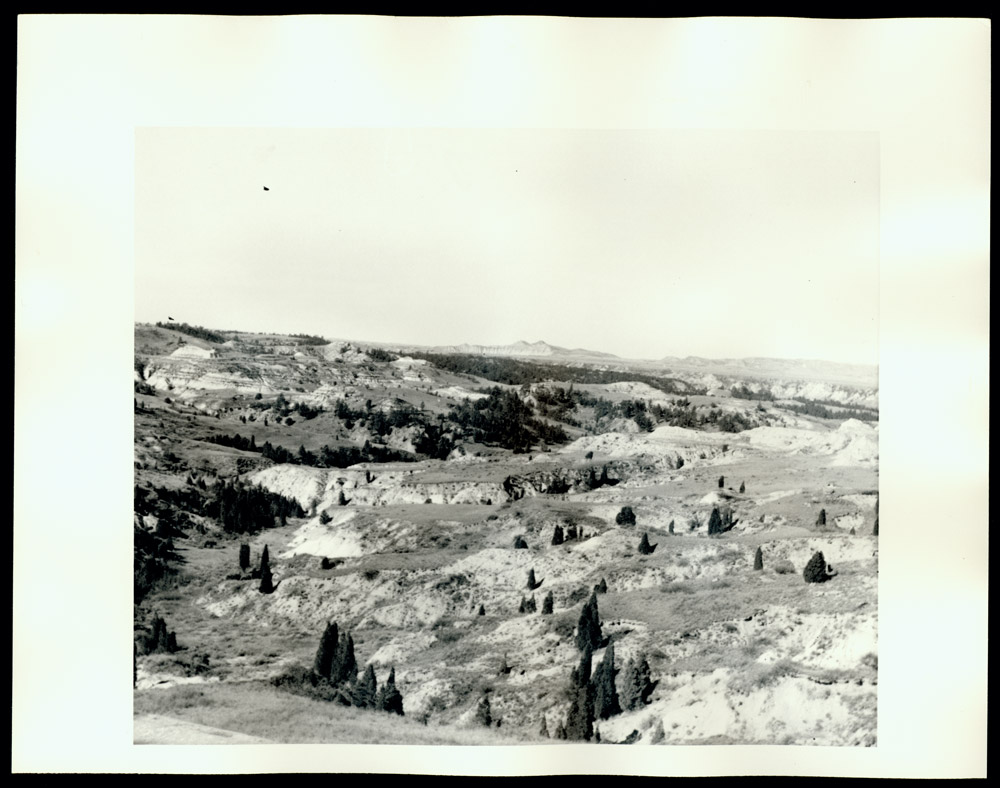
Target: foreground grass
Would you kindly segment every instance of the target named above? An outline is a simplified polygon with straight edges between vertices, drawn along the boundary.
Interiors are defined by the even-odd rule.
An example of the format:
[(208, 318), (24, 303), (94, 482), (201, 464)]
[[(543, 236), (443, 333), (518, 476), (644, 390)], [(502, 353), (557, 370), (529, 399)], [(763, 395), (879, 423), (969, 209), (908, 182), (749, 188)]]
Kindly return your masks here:
[[(431, 723), (425, 725), (414, 719), (383, 713), (344, 707), (282, 692), (263, 682), (244, 682), (179, 686), (134, 692), (133, 716), (156, 714), (263, 738), (279, 743), (394, 744), (401, 745), (511, 745), (528, 743), (529, 739), (518, 739), (517, 732), (476, 728), (465, 729)], [(529, 741), (538, 743), (537, 737)]]

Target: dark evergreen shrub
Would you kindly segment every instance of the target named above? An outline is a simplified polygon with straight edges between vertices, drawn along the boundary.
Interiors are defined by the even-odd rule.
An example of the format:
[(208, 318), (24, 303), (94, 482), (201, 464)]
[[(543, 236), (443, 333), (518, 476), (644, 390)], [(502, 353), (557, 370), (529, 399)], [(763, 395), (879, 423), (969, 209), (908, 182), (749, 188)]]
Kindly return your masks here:
[(619, 525), (625, 525), (634, 526), (636, 523), (636, 517), (631, 507), (624, 505), (616, 516), (615, 522)]
[(553, 612), (554, 600), (551, 590), (546, 596), (543, 601), (542, 611), (541, 611), (543, 615), (552, 614)]
[(250, 567), (250, 544), (241, 544), (239, 550), (239, 567), (241, 571), (244, 571)]
[(638, 547), (638, 552), (642, 555), (648, 555), (653, 553), (657, 545), (650, 545), (647, 533), (644, 532)]
[(755, 553), (753, 567), (754, 570), (757, 571), (763, 570), (762, 548), (758, 546)]
[(831, 576), (827, 571), (827, 564), (822, 552), (816, 552), (806, 565), (803, 571), (803, 575), (806, 583), (820, 583), (828, 581)]

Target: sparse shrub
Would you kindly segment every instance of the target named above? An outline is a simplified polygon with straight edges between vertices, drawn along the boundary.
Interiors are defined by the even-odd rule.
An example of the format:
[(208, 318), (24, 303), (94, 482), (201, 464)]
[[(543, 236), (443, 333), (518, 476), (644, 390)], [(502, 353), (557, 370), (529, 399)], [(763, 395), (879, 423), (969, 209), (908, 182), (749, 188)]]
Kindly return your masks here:
[(594, 456), (594, 452), (592, 451), (588, 451), (585, 455), (585, 459), (589, 461), (590, 460), (592, 460)]
[(658, 719), (650, 732), (650, 736), (649, 740), (651, 744), (658, 744), (663, 742), (665, 738), (665, 733), (661, 719)]
[(543, 600), (543, 604), (541, 612), (544, 615), (553, 614), (554, 600), (552, 592), (550, 591)]
[(676, 465), (676, 469), (680, 469), (684, 467), (685, 461), (683, 457), (679, 456), (677, 458)]
[(348, 502), (342, 489), (338, 494), (338, 506), (346, 506)]
[(792, 574), (796, 571), (793, 564), (788, 559), (782, 559), (774, 563), (774, 572), (777, 574)]
[(574, 540), (578, 540), (578, 532), (575, 523), (568, 526), (566, 534), (566, 541)]
[(653, 553), (657, 545), (650, 545), (648, 538), (648, 534), (644, 532), (641, 540), (638, 546), (638, 552), (642, 555), (649, 555)]
[(689, 520), (689, 530), (693, 531), (701, 527), (702, 523), (700, 517), (695, 513)]
[(545, 715), (543, 713), (541, 720), (541, 725), (539, 731), (539, 736), (546, 739), (550, 738)]
[(631, 507), (627, 506), (623, 506), (617, 515), (615, 520), (616, 524), (634, 526), (636, 523), (636, 517)]
[(755, 553), (753, 567), (754, 571), (759, 571), (763, 570), (762, 548), (758, 546)]
[(832, 575), (828, 573), (828, 567), (822, 552), (819, 551), (814, 554), (806, 565), (803, 571), (803, 576), (806, 583), (820, 583), (828, 581)]
[(324, 525), (328, 524), (332, 521), (332, 517), (324, 510), (320, 515), (319, 519), (320, 523)]
[(379, 570), (375, 569), (367, 569), (362, 573), (365, 580), (369, 581), (373, 581), (377, 578), (379, 574)]

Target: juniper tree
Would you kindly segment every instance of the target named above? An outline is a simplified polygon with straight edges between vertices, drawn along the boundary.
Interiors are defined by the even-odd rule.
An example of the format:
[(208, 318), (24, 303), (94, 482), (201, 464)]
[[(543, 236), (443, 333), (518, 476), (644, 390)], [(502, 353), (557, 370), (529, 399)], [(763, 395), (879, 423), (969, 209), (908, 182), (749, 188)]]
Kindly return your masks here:
[(515, 539), (513, 545), (515, 549), (528, 549), (528, 544), (520, 534)]
[(606, 593), (608, 589), (606, 579), (602, 578), (600, 582), (596, 585), (594, 589), (596, 593), (601, 594)]
[(739, 491), (741, 494), (745, 493), (745, 483), (741, 482), (740, 489), (739, 487)]
[(271, 570), (269, 564), (269, 557), (268, 546), (265, 544), (262, 554), (260, 568), (260, 574), (261, 580), (259, 590), (262, 593), (268, 594), (272, 593), (274, 589)]
[(624, 505), (616, 516), (615, 522), (619, 525), (629, 525), (634, 526), (636, 523), (636, 517), (631, 507)]
[(535, 613), (537, 609), (536, 604), (535, 597), (532, 595), (527, 601), (525, 605), (525, 613)]
[(336, 622), (328, 622), (320, 642), (314, 662), (313, 672), (319, 677), (329, 680), (333, 663), (338, 647), (339, 634)]
[(480, 616), (485, 616), (486, 613), (484, 605), (480, 604), (477, 615)]
[(674, 534), (675, 522), (672, 518), (668, 526), (668, 533), (672, 535)]
[(250, 544), (241, 544), (239, 551), (239, 567), (241, 571), (244, 571), (250, 567)]
[(543, 601), (541, 613), (544, 615), (553, 613), (554, 601), (553, 595), (551, 591), (546, 595)]
[(583, 741), (589, 741), (593, 736), (594, 711), (593, 692), (588, 682), (587, 686), (573, 687), (571, 703), (566, 722), (566, 738), (570, 740)]
[(563, 530), (561, 525), (557, 524), (554, 529), (553, 536), (551, 542), (552, 545), (559, 545), (563, 543), (564, 539), (564, 535)]
[(581, 650), (599, 648), (602, 641), (602, 635), (599, 616), (596, 593), (592, 593), (590, 598), (583, 608), (578, 622), (576, 638), (576, 646)]
[(804, 579), (806, 583), (820, 583), (828, 581), (831, 578), (827, 571), (827, 565), (822, 552), (816, 552), (811, 558), (804, 568), (803, 573)]
[(526, 599), (522, 596), (520, 600), (519, 608), (518, 609), (518, 613), (523, 614), (526, 612)]
[(758, 546), (755, 553), (753, 567), (754, 570), (757, 571), (763, 570), (762, 548)]
[(491, 727), (493, 722), (491, 711), (489, 697), (485, 693), (480, 699), (477, 706), (475, 718), (478, 723), (486, 727)]
[(720, 513), (717, 507), (714, 507), (710, 516), (708, 527), (708, 535), (714, 535), (722, 532), (722, 521)]
[(644, 532), (638, 547), (638, 552), (642, 555), (648, 555), (653, 553), (657, 545), (650, 545), (648, 538), (648, 534)]
[(817, 518), (816, 525), (821, 526), (825, 526), (827, 522), (826, 514), (825, 509), (821, 509)]
[(394, 667), (392, 667), (389, 676), (382, 688), (379, 689), (376, 701), (376, 706), (379, 710), (397, 714), (403, 717), (403, 696), (395, 685), (395, 674)]
[(571, 524), (568, 527), (566, 535), (566, 540), (576, 540), (578, 535), (576, 526)]
[(724, 476), (720, 476), (718, 482), (718, 486), (720, 489), (724, 488)]
[(638, 659), (630, 658), (626, 665), (621, 700), (625, 710), (631, 711), (646, 705), (655, 685), (651, 680), (650, 669), (645, 655), (639, 655)]
[(355, 686), (353, 694), (353, 702), (355, 706), (361, 708), (374, 709), (376, 705), (377, 691), (377, 682), (373, 665), (369, 664), (366, 669), (362, 678)]
[(594, 673), (591, 682), (594, 688), (594, 711), (595, 719), (607, 719), (617, 714), (622, 713), (615, 684), (615, 677), (618, 671), (614, 666), (614, 644), (612, 640), (607, 649), (604, 656)]
[(547, 723), (545, 715), (543, 713), (541, 720), (541, 725), (539, 731), (539, 735), (544, 738), (551, 738), (547, 727)]
[(527, 586), (528, 590), (534, 590), (539, 587), (541, 583), (536, 582), (536, 578), (533, 568), (529, 570), (528, 577)]
[(330, 682), (335, 685), (355, 680), (357, 673), (357, 664), (355, 656), (353, 638), (350, 633), (346, 633), (344, 637), (339, 639), (338, 646), (331, 667)]

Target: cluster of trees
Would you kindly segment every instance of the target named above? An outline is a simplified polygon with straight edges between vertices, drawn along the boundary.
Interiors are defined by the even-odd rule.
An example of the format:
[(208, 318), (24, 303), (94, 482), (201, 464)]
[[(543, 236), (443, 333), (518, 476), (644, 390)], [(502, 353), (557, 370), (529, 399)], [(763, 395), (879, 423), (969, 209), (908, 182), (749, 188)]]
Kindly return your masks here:
[(153, 619), (148, 630), (140, 635), (135, 642), (136, 650), (142, 654), (165, 653), (173, 653), (179, 650), (175, 633), (168, 630), (165, 620), (157, 613)]
[(288, 335), (299, 341), (297, 344), (307, 346), (324, 346), (330, 344), (329, 340), (319, 336), (304, 334), (292, 334)]
[(877, 410), (860, 406), (848, 406), (829, 401), (817, 401), (804, 398), (794, 398), (799, 404), (784, 404), (780, 407), (798, 414), (827, 419), (842, 420), (850, 418), (872, 422), (880, 420)]
[(379, 362), (391, 362), (397, 360), (398, 356), (383, 349), (379, 348), (370, 348), (365, 352), (371, 360)]
[(355, 656), (353, 636), (348, 632), (340, 632), (336, 622), (329, 622), (322, 635), (311, 670), (294, 670), (272, 680), (273, 684), (288, 690), (359, 708), (382, 711), (403, 715), (403, 697), (395, 682), (395, 670), (393, 665), (384, 684), (379, 688), (374, 666), (369, 663), (359, 680), (358, 675), (359, 666)]
[[(619, 671), (615, 664), (614, 641), (605, 642), (601, 635), (596, 589), (581, 612), (577, 630), (576, 644), (581, 653), (579, 665), (572, 670), (567, 690), (570, 704), (565, 724), (558, 727), (556, 737), (571, 740), (588, 741), (598, 735), (595, 728), (596, 721), (605, 720), (626, 710), (633, 710), (647, 704), (656, 684), (652, 682), (648, 662), (644, 655), (629, 660), (625, 670), (622, 697), (617, 690), (616, 677)], [(607, 645), (602, 659), (595, 669), (591, 671), (594, 651)]]
[(593, 408), (595, 420), (599, 422), (603, 419), (623, 418), (633, 420), (642, 431), (652, 431), (654, 423), (649, 414), (650, 410), (644, 400), (625, 400), (617, 402), (613, 402), (602, 397), (595, 397), (584, 392), (575, 392), (574, 396), (578, 404), (583, 407)]
[(224, 434), (207, 436), (201, 439), (205, 442), (245, 451), (256, 452), (260, 451), (256, 445), (254, 435), (248, 439), (236, 433), (230, 436)]
[(212, 496), (206, 508), (206, 513), (218, 520), (226, 531), (232, 533), (255, 533), (267, 528), (274, 527), (277, 522), (285, 526), (288, 517), (302, 517), (306, 514), (298, 502), (255, 485), (248, 485), (238, 479), (231, 482), (220, 480), (212, 491)]
[(200, 326), (193, 326), (183, 322), (180, 323), (174, 322), (165, 323), (157, 321), (156, 326), (160, 328), (178, 331), (187, 335), (197, 338), (217, 343), (225, 343), (228, 339), (222, 334)]
[(720, 513), (719, 507), (714, 507), (710, 516), (708, 524), (708, 534), (709, 536), (725, 533), (732, 529), (740, 520), (733, 518), (732, 511), (727, 505)]
[(424, 359), (440, 369), (461, 374), (474, 375), (498, 383), (520, 386), (554, 381), (572, 383), (605, 384), (619, 382), (643, 382), (658, 390), (668, 393), (680, 393), (686, 391), (704, 394), (705, 390), (695, 391), (682, 381), (672, 378), (636, 373), (571, 366), (542, 364), (516, 359), (472, 355), (421, 353), (414, 352), (411, 356)]
[(518, 452), (527, 452), (537, 442), (560, 443), (567, 441), (566, 432), (557, 425), (553, 425), (535, 418), (533, 410), (515, 391), (494, 387), (489, 392), (488, 396), (474, 401), (467, 400), (451, 407), (448, 417), (460, 430), (474, 441), (489, 445), (496, 445)]
[(750, 389), (744, 384), (739, 384), (730, 388), (730, 393), (732, 397), (745, 400), (768, 401), (772, 401), (775, 399), (773, 394), (767, 389), (762, 389), (758, 391), (754, 391)]

